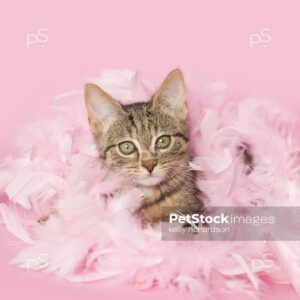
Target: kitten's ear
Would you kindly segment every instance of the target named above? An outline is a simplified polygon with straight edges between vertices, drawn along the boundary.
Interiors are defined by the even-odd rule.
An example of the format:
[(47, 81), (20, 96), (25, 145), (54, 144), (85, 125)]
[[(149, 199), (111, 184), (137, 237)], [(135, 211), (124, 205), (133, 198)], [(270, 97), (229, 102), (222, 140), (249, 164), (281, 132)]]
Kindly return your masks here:
[(160, 109), (168, 113), (179, 117), (180, 118), (185, 120), (187, 116), (187, 108), (185, 98), (185, 87), (184, 78), (181, 69), (175, 69), (169, 73), (158, 90), (154, 96), (152, 105), (153, 109)]
[(108, 94), (96, 85), (91, 83), (85, 85), (85, 103), (87, 110), (91, 129), (94, 134), (99, 134), (106, 130), (120, 115), (123, 111), (121, 106), (118, 101), (114, 99)]

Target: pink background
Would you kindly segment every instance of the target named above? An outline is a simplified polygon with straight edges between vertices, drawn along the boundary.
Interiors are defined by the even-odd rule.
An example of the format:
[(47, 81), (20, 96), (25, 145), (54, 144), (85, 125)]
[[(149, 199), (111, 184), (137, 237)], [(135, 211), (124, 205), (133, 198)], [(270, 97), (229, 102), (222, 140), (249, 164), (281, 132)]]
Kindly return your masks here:
[[(55, 95), (74, 89), (81, 88), (84, 82), (89, 78), (98, 76), (103, 68), (121, 68), (138, 69), (146, 79), (158, 83), (171, 68), (180, 67), (185, 71), (199, 75), (207, 80), (222, 79), (228, 84), (231, 97), (238, 98), (250, 95), (261, 95), (280, 99), (299, 114), (300, 58), (300, 20), (299, 16), (300, 6), (299, 0), (289, 1), (240, 1), (160, 0), (55, 1), (39, 1), (27, 0), (2, 3), (0, 20), (1, 42), (0, 72), (1, 79), (0, 142), (0, 157), (11, 152), (13, 136), (22, 125), (44, 116), (47, 112), (47, 105)], [(29, 299), (51, 299), (55, 298), (90, 299), (126, 299), (155, 299), (169, 297), (173, 299), (182, 299), (181, 295), (170, 292), (141, 293), (129, 288), (108, 288), (98, 284), (70, 284), (56, 278), (38, 273), (26, 273), (6, 264), (16, 251), (14, 244), (2, 228), (0, 235), (0, 264), (1, 294), (12, 300), (25, 296)], [(289, 286), (273, 286), (271, 299), (300, 299)], [(33, 44), (28, 48), (26, 44), (27, 35), (36, 33), (41, 28), (47, 28), (48, 42), (43, 44)], [(271, 41), (262, 36), (262, 43), (250, 47), (249, 39), (266, 27)]]

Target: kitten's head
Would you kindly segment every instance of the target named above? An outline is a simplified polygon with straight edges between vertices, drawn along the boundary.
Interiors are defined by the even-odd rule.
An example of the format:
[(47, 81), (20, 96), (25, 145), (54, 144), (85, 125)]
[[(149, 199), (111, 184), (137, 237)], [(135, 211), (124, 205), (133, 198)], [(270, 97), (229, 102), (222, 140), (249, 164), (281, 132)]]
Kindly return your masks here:
[(126, 177), (134, 184), (144, 186), (155, 186), (168, 179), (171, 180), (176, 173), (182, 172), (182, 168), (187, 166), (189, 158), (187, 139), (187, 109), (185, 99), (185, 87), (182, 72), (178, 68), (169, 74), (149, 103), (138, 103), (130, 105), (122, 105), (97, 86), (93, 84), (87, 84), (85, 88), (85, 101), (89, 118), (90, 126), (100, 153), (106, 167)]

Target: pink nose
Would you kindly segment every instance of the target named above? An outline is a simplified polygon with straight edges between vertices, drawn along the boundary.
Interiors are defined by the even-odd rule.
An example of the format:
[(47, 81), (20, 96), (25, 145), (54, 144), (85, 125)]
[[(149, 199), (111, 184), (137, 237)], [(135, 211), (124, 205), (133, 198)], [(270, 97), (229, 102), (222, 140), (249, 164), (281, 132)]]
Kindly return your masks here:
[(142, 166), (148, 170), (150, 174), (152, 172), (154, 168), (157, 164), (157, 161), (156, 161), (152, 159), (147, 159), (149, 160), (143, 160), (142, 162)]

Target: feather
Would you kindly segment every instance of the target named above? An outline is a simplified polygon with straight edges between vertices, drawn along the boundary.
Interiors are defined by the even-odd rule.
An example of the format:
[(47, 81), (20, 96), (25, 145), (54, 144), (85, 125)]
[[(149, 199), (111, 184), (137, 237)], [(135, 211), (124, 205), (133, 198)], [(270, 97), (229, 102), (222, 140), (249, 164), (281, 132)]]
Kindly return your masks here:
[(6, 205), (2, 203), (0, 203), (0, 214), (3, 221), (8, 231), (22, 241), (29, 244), (33, 243), (33, 241), (30, 236), (27, 230), (26, 231), (26, 227), (22, 222), (21, 218), (10, 208)]

